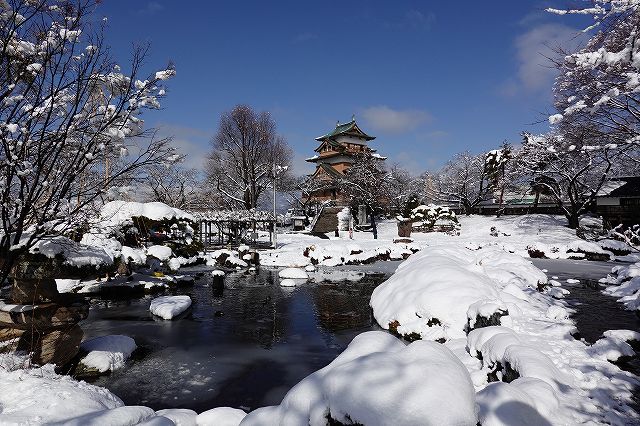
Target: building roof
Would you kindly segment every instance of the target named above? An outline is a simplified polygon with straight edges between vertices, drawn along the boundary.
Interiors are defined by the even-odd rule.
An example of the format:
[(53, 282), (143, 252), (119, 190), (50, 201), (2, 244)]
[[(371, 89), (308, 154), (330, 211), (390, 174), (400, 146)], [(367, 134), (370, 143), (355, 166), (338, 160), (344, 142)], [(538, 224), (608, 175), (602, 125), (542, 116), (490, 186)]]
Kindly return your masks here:
[(343, 124), (337, 122), (335, 129), (331, 132), (322, 136), (316, 138), (317, 141), (323, 141), (328, 139), (332, 139), (337, 136), (344, 135), (357, 137), (365, 139), (367, 141), (375, 139), (375, 137), (368, 135), (361, 130), (358, 126), (354, 116), (351, 121)]
[(635, 197), (640, 196), (640, 176), (634, 176), (632, 177), (626, 177), (612, 178), (605, 183), (597, 194), (600, 197)]

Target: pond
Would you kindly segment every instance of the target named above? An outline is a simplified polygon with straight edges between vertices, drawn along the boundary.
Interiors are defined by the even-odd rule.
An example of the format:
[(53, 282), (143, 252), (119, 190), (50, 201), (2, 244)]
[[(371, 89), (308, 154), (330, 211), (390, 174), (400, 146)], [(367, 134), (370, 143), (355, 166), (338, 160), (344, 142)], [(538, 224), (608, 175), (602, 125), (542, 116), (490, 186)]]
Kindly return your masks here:
[[(177, 293), (189, 295), (193, 301), (192, 309), (183, 317), (170, 321), (159, 320), (148, 312), (151, 296), (135, 299), (119, 300), (93, 299), (89, 317), (81, 324), (87, 337), (121, 333), (134, 338), (140, 348), (138, 355), (125, 368), (95, 382), (117, 394), (126, 404), (150, 406), (155, 409), (178, 407), (192, 409), (199, 412), (218, 406), (230, 406), (250, 410), (261, 406), (278, 404), (289, 389), (306, 376), (330, 363), (361, 332), (380, 329), (375, 323), (369, 307), (369, 301), (372, 290), (394, 271), (399, 262), (380, 262), (373, 265), (331, 268), (331, 281), (309, 283), (293, 288), (281, 287), (278, 283), (277, 271), (263, 268), (254, 273), (232, 272), (225, 277), (225, 291), (219, 295), (212, 289), (209, 270), (192, 268), (182, 272), (200, 277), (193, 286), (180, 289)], [(607, 275), (615, 264), (603, 262), (534, 259), (535, 266), (546, 270), (550, 278), (555, 276), (570, 293), (565, 299), (574, 311), (572, 315), (581, 337), (592, 344), (608, 329), (628, 329), (640, 331), (640, 318), (600, 291), (597, 280)], [(635, 374), (640, 374), (640, 363), (636, 360), (621, 367)], [(358, 270), (365, 277), (357, 281), (340, 279)], [(567, 279), (579, 279), (580, 283), (566, 283)]]
[(200, 276), (193, 286), (180, 289), (177, 293), (190, 295), (194, 304), (186, 315), (172, 321), (164, 321), (148, 313), (151, 296), (130, 300), (92, 299), (89, 317), (82, 324), (86, 338), (110, 334), (122, 334), (134, 338), (139, 347), (138, 354), (125, 368), (93, 382), (109, 389), (129, 405), (144, 405), (157, 409), (177, 407), (193, 409), (198, 412), (218, 406), (233, 406), (247, 410), (279, 403), (289, 389), (306, 376), (328, 364), (361, 332), (377, 329), (369, 305), (370, 296), (374, 288), (385, 279), (388, 272), (368, 268), (359, 281), (340, 281), (345, 272), (332, 271), (332, 281), (309, 283), (293, 288), (281, 287), (278, 283), (277, 271), (262, 268), (255, 272), (233, 272), (225, 277), (225, 291), (218, 295), (211, 287), (210, 271), (194, 268), (181, 272)]

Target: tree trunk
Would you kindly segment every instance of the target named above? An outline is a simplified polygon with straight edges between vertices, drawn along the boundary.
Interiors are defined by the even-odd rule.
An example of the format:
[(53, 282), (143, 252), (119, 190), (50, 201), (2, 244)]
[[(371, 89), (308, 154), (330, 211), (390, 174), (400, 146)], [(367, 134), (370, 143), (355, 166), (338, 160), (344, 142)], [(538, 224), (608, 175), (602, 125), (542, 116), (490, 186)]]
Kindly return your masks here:
[(568, 220), (568, 227), (572, 229), (577, 229), (579, 225), (579, 215), (576, 213), (567, 213), (566, 216)]
[(371, 219), (372, 230), (374, 239), (377, 239), (377, 227), (375, 219), (375, 215), (372, 213), (370, 217)]

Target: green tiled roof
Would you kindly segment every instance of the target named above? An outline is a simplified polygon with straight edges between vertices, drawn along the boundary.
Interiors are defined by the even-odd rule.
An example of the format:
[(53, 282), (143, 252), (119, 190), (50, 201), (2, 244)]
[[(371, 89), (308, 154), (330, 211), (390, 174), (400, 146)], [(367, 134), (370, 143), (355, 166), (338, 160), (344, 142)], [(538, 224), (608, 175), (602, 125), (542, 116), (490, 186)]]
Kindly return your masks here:
[(349, 122), (341, 124), (338, 122), (335, 129), (331, 132), (325, 135), (316, 138), (316, 140), (321, 141), (326, 139), (330, 139), (339, 135), (351, 135), (363, 138), (368, 141), (376, 138), (365, 133), (356, 125), (355, 117)]

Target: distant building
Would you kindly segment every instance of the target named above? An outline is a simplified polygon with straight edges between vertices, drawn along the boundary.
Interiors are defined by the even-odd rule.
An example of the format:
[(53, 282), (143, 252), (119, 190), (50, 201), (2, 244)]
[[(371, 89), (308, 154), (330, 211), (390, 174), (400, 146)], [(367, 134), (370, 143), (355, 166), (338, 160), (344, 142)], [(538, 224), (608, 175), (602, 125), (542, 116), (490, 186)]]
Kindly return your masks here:
[(612, 179), (606, 182), (598, 193), (596, 199), (597, 211), (603, 218), (606, 227), (614, 227), (621, 224), (627, 226), (636, 224), (640, 224), (640, 175), (633, 177), (622, 177)]
[(368, 146), (368, 143), (376, 138), (367, 134), (359, 128), (354, 116), (351, 121), (343, 124), (338, 122), (334, 130), (329, 133), (314, 139), (319, 142), (319, 146), (315, 149), (316, 155), (305, 160), (316, 165), (316, 169), (310, 178), (316, 182), (319, 189), (311, 191), (307, 196), (313, 201), (318, 203), (334, 199), (339, 205), (348, 202), (345, 195), (336, 182), (354, 162), (354, 156), (361, 153), (369, 153), (383, 160), (387, 158), (381, 156), (373, 149)]

